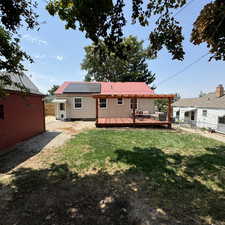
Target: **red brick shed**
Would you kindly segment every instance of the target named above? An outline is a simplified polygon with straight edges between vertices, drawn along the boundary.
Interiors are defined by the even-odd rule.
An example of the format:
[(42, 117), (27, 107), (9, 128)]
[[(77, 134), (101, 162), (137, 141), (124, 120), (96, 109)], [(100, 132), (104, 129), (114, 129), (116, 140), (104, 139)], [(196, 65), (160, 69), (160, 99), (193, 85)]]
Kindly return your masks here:
[[(45, 131), (45, 122), (44, 109), (43, 94), (39, 92), (37, 87), (32, 83), (28, 77), (24, 75), (21, 81), (25, 87), (29, 88), (30, 93), (24, 95), (18, 88), (14, 87), (6, 87), (7, 93), (6, 97), (0, 98), (0, 154), (7, 148), (12, 146), (19, 142), (20, 142)], [(11, 75), (15, 80), (15, 76)]]

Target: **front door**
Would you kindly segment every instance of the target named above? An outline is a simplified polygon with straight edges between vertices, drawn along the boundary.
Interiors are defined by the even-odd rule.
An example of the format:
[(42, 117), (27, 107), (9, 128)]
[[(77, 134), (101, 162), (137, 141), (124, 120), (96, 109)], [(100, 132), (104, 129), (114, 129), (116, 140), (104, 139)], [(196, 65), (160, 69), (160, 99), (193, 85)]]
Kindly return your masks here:
[(59, 119), (63, 120), (66, 119), (66, 104), (64, 103), (59, 103), (58, 106)]

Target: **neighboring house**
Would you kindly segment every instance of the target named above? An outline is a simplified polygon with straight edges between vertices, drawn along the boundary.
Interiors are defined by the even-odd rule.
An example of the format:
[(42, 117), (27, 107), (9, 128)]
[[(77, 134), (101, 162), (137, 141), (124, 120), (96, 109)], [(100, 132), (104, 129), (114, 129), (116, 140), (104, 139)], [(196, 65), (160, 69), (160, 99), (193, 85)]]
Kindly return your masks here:
[[(96, 117), (96, 100), (93, 96), (97, 94), (108, 95), (153, 95), (154, 91), (148, 87), (148, 85), (143, 82), (65, 82), (55, 91), (56, 99), (54, 100), (56, 107), (56, 118), (64, 120), (65, 119), (83, 119), (94, 120)], [(134, 103), (131, 98), (99, 98), (99, 106), (98, 115), (99, 117), (110, 118), (117, 117), (124, 118), (131, 117), (132, 113), (132, 109), (131, 104), (136, 104), (138, 110), (147, 111), (150, 113), (154, 113), (154, 99), (141, 98), (137, 98)]]
[[(8, 86), (3, 88), (6, 90), (6, 96), (1, 98), (0, 99), (0, 150), (10, 147), (21, 141), (22, 141), (45, 131), (44, 103), (42, 100), (44, 96), (40, 93), (38, 89), (25, 74), (19, 80), (19, 77), (15, 75), (11, 74), (10, 76), (13, 81), (19, 83), (29, 89), (31, 91), (28, 93), (24, 93), (18, 88), (14, 86)], [(0, 74), (1, 76), (5, 74)]]
[(173, 104), (173, 116), (176, 121), (187, 123), (202, 128), (210, 128), (221, 132), (225, 132), (225, 100), (224, 89), (223, 85), (219, 85), (214, 93), (209, 93), (201, 97), (197, 98), (187, 98), (181, 99), (174, 103)]

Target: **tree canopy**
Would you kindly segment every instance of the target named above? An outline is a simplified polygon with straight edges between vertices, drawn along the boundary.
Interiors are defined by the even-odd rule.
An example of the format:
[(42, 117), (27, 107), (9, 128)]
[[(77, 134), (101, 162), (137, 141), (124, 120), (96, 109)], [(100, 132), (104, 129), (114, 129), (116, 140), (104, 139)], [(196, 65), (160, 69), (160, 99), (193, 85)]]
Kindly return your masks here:
[(145, 82), (150, 85), (155, 79), (155, 75), (149, 71), (147, 61), (146, 63), (147, 57), (146, 51), (143, 47), (143, 41), (138, 41), (136, 37), (130, 36), (127, 38), (123, 39), (122, 44), (126, 47), (123, 53), (125, 55), (122, 59), (118, 57), (115, 53), (109, 51), (107, 47), (104, 42), (101, 42), (100, 47), (101, 48), (97, 48), (93, 45), (85, 47), (85, 52), (86, 54), (81, 66), (82, 69), (87, 71), (85, 78), (86, 81), (118, 81), (122, 82), (129, 81)]
[[(149, 48), (148, 55), (156, 57), (158, 52), (164, 47), (171, 53), (173, 59), (183, 60), (185, 54), (182, 43), (184, 38), (182, 32), (182, 26), (176, 18), (174, 13), (178, 9), (184, 6), (191, 0), (149, 0), (145, 1), (139, 0), (132, 0), (131, 6), (123, 0), (100, 0), (96, 1), (90, 0), (50, 0), (47, 6), (48, 12), (52, 15), (58, 15), (60, 19), (66, 22), (66, 29), (78, 29), (85, 33), (87, 37), (91, 39), (98, 46), (100, 40), (104, 41), (108, 48), (119, 56), (122, 54), (124, 46), (121, 44), (124, 33), (124, 27), (130, 22), (133, 24), (138, 23), (143, 27), (153, 27), (149, 34)], [(216, 0), (205, 5), (195, 22), (191, 36), (191, 42), (196, 45), (206, 43), (212, 58), (224, 60), (225, 48), (225, 4), (224, 0)], [(125, 7), (131, 7), (130, 11), (132, 11), (131, 18), (127, 18), (124, 13)]]
[(18, 33), (18, 29), (23, 26), (26, 26), (27, 29), (33, 29), (38, 26), (37, 19), (37, 14), (33, 11), (37, 5), (34, 1), (30, 0), (9, 0), (5, 1), (0, 1), (0, 72), (8, 72), (0, 74), (0, 95), (4, 94), (3, 90), (5, 86), (10, 85), (15, 85), (20, 88), (20, 84), (12, 81), (8, 73), (13, 73), (19, 75), (17, 76), (22, 76), (25, 68), (22, 62), (27, 59), (29, 62), (33, 62), (30, 56), (29, 56), (22, 50), (21, 50), (19, 41), (20, 37)]
[(54, 95), (55, 91), (59, 88), (59, 85), (53, 85), (48, 91), (49, 95), (52, 95), (50, 96)]

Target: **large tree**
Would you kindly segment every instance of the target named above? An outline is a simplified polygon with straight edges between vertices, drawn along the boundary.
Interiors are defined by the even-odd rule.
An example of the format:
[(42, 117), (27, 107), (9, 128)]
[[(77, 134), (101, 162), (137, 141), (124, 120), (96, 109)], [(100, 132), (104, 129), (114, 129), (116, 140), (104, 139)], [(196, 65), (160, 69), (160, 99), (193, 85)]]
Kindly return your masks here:
[[(177, 10), (190, 2), (190, 0), (131, 0), (131, 18), (127, 18), (124, 13), (125, 7), (130, 7), (127, 0), (100, 0), (96, 1), (92, 0), (50, 0), (47, 9), (51, 15), (58, 15), (60, 19), (66, 22), (66, 28), (78, 29), (86, 33), (86, 37), (90, 38), (98, 46), (99, 40), (103, 40), (111, 51), (120, 56), (124, 47), (121, 43), (123, 35), (123, 29), (128, 22), (137, 23), (144, 27), (148, 26), (152, 28), (149, 34), (149, 56), (157, 56), (158, 51), (165, 47), (171, 54), (173, 59), (181, 60), (184, 58), (183, 41), (182, 26), (175, 17)], [(202, 43), (206, 43), (212, 58), (219, 60), (225, 60), (225, 4), (224, 0), (215, 0), (205, 5), (195, 22), (191, 36), (191, 42), (197, 45)]]
[(155, 79), (155, 75), (150, 72), (148, 68), (146, 51), (143, 47), (143, 41), (138, 41), (136, 37), (130, 36), (122, 41), (122, 44), (126, 47), (123, 52), (124, 57), (122, 59), (118, 57), (115, 53), (109, 51), (109, 50), (103, 41), (102, 43), (101, 41), (100, 48), (95, 49), (97, 48), (93, 45), (87, 46), (85, 49), (86, 54), (84, 59), (81, 65), (82, 69), (87, 71), (85, 78), (86, 81), (122, 81), (120, 82), (131, 81), (145, 82), (150, 85)]
[(30, 0), (7, 0), (3, 1), (0, 1), (0, 73), (0, 96), (4, 95), (4, 87), (8, 85), (14, 85), (18, 87), (23, 88), (20, 84), (12, 81), (8, 73), (13, 73), (19, 76), (22, 76), (25, 69), (23, 62), (25, 60), (32, 62), (32, 58), (25, 53), (20, 47), (20, 36), (18, 32), (18, 29), (25, 25), (27, 29), (33, 29), (38, 26), (37, 19), (37, 15), (34, 11), (37, 5), (34, 1)]

